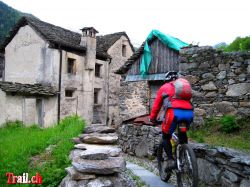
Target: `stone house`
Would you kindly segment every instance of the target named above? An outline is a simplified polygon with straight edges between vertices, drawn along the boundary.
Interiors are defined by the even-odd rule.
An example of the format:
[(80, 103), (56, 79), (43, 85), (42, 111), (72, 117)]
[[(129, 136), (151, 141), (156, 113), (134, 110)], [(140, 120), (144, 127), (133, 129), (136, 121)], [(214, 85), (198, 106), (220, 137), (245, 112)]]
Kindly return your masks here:
[[(95, 123), (106, 123), (108, 119), (109, 104), (108, 100), (109, 94), (109, 88), (119, 83), (119, 78), (110, 82), (110, 67), (119, 68), (122, 63), (132, 54), (133, 48), (128, 37), (125, 32), (96, 37), (97, 31), (92, 27), (86, 27), (82, 29), (82, 34), (76, 33), (31, 17), (23, 17), (15, 26), (1, 48), (1, 52), (4, 53), (4, 80), (0, 84), (1, 91), (0, 92), (2, 101), (0, 115), (0, 124), (10, 120), (20, 120), (28, 124), (37, 123), (41, 126), (48, 126), (69, 115), (76, 114), (84, 118), (88, 124)], [(9, 112), (6, 112), (4, 108), (9, 108)], [(11, 102), (13, 107), (8, 107)]]

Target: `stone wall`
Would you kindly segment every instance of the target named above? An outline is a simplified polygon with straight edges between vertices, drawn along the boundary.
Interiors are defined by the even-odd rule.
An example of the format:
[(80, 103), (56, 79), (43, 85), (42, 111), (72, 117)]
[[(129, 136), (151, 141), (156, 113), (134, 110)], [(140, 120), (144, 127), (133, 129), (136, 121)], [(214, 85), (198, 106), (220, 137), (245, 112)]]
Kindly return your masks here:
[(131, 82), (133, 83), (124, 82), (121, 84), (121, 88), (119, 96), (120, 100), (120, 118), (121, 122), (124, 121), (149, 113), (149, 87), (147, 82), (146, 81), (142, 81), (140, 82)]
[(190, 48), (186, 48), (180, 51), (179, 65), (179, 69), (192, 84), (193, 92), (193, 102), (196, 109), (196, 116), (202, 120), (200, 117), (206, 115), (206, 117), (217, 116), (221, 116), (225, 114), (234, 114), (242, 116), (249, 116), (250, 114), (250, 52), (244, 52), (226, 53), (216, 50), (211, 47), (194, 47)]
[[(196, 154), (199, 172), (199, 178), (208, 186), (222, 186), (226, 187), (230, 186), (239, 187), (246, 187), (250, 185), (250, 155), (231, 149), (220, 147), (212, 147), (205, 144), (190, 143)], [(118, 128), (119, 143), (123, 151), (131, 155), (135, 155), (139, 157), (145, 157), (152, 158), (156, 149), (159, 144), (161, 137), (161, 131), (158, 127), (144, 126), (136, 126), (132, 124), (125, 124)]]
[[(125, 62), (133, 53), (133, 51), (129, 43), (128, 39), (124, 36), (123, 36), (118, 40), (109, 48), (108, 53), (112, 58), (112, 59), (109, 65), (109, 99), (109, 125), (116, 125), (120, 123), (119, 110), (119, 96), (121, 75), (115, 74), (114, 71), (115, 71), (121, 67)], [(127, 50), (125, 51), (127, 52), (125, 56), (122, 55), (122, 46), (125, 45)]]

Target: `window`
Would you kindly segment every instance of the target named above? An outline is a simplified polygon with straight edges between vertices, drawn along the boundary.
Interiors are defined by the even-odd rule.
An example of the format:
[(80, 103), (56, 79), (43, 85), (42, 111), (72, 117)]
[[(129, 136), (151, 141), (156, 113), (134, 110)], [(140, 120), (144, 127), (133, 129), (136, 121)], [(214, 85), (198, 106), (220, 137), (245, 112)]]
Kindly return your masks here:
[(125, 57), (126, 57), (126, 45), (122, 45), (122, 56)]
[(68, 74), (75, 74), (76, 72), (76, 66), (75, 59), (69, 58), (68, 57), (67, 71)]
[(95, 64), (95, 76), (97, 77), (101, 77), (101, 69), (102, 65), (100, 64)]
[(74, 90), (65, 90), (65, 97), (73, 97)]
[(94, 104), (98, 104), (99, 102), (99, 97), (100, 89), (96, 88), (94, 88)]

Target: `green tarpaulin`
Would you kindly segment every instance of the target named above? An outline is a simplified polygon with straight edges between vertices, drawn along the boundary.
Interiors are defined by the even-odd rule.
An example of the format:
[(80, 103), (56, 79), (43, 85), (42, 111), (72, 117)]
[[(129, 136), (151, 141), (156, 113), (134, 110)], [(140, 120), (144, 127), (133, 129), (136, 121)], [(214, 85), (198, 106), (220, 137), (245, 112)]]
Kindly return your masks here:
[(151, 61), (152, 57), (150, 47), (149, 49), (148, 41), (152, 40), (155, 36), (156, 37), (170, 48), (175, 50), (178, 51), (183, 47), (188, 46), (188, 44), (178, 39), (166, 34), (164, 34), (157, 30), (152, 30), (148, 37), (147, 38), (145, 43), (143, 52), (142, 56), (142, 60), (140, 66), (140, 71), (141, 75), (146, 75), (148, 71)]

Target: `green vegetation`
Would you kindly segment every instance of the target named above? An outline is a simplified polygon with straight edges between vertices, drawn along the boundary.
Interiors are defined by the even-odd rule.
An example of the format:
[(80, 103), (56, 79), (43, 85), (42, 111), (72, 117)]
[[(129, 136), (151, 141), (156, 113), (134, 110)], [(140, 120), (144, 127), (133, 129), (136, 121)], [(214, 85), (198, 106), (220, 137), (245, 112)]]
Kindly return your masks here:
[[(73, 147), (73, 143), (69, 140), (81, 133), (85, 125), (83, 120), (76, 116), (64, 118), (57, 126), (44, 129), (39, 128), (38, 126), (24, 127), (21, 122), (7, 123), (5, 127), (0, 129), (0, 178), (0, 184), (6, 185), (7, 179), (5, 175), (6, 172), (12, 172), (16, 175), (21, 175), (25, 172), (29, 172), (29, 176), (33, 176), (38, 172), (43, 178), (43, 186), (57, 186), (66, 174), (64, 170), (71, 163), (68, 157), (70, 151)], [(50, 150), (44, 150), (50, 146)]]
[(27, 16), (32, 16), (32, 15), (20, 12), (21, 11), (16, 10), (11, 7), (10, 7), (4, 3), (0, 1), (0, 45), (1, 45), (5, 38), (8, 34), (9, 32), (12, 28), (22, 16), (26, 15)]
[(250, 36), (245, 36), (247, 37), (237, 37), (232, 43), (227, 46), (222, 46), (218, 48), (221, 49), (225, 51), (226, 52), (241, 51), (250, 51)]
[(234, 116), (224, 116), (220, 118), (211, 118), (206, 120), (205, 125), (198, 129), (193, 129), (188, 132), (188, 136), (192, 139), (198, 142), (203, 143), (208, 143), (217, 146), (223, 146), (238, 149), (250, 153), (250, 118), (243, 118), (239, 119)]

